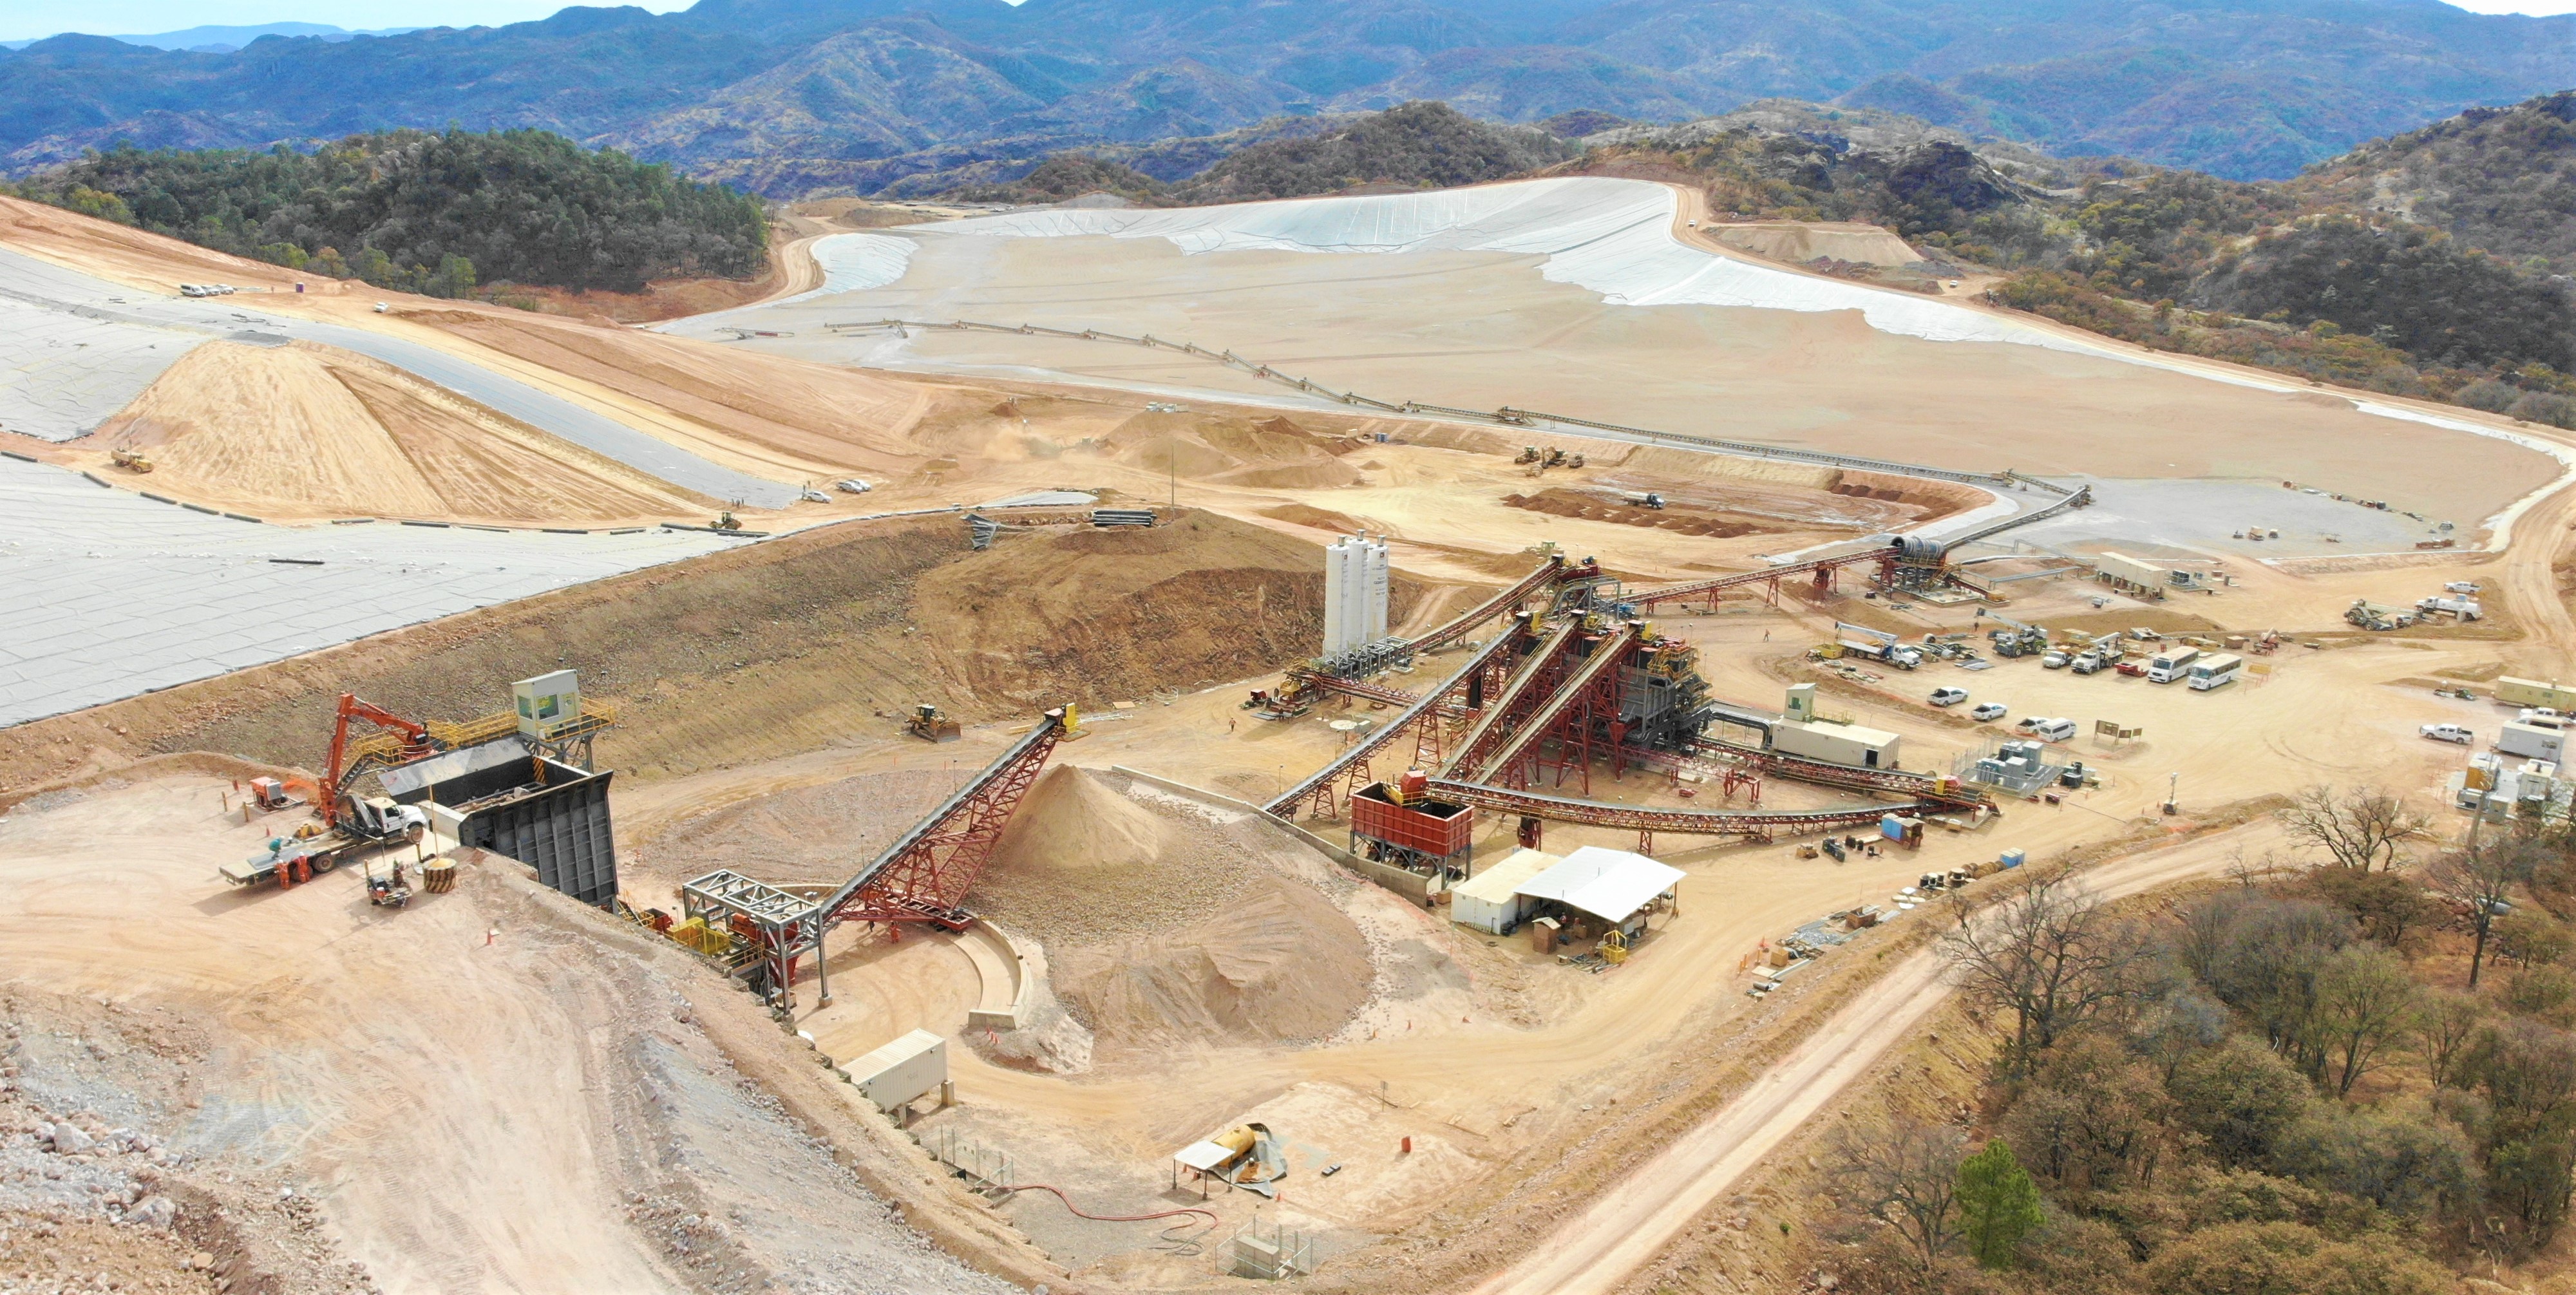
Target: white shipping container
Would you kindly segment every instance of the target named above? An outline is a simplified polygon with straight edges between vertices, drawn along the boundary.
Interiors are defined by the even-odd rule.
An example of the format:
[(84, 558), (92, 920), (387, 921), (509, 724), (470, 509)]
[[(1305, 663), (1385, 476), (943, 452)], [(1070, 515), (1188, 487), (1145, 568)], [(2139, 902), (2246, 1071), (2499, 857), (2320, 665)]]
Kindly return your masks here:
[(891, 1111), (923, 1096), (937, 1092), (949, 1077), (944, 1038), (924, 1030), (916, 1029), (840, 1068), (868, 1099), (882, 1110)]

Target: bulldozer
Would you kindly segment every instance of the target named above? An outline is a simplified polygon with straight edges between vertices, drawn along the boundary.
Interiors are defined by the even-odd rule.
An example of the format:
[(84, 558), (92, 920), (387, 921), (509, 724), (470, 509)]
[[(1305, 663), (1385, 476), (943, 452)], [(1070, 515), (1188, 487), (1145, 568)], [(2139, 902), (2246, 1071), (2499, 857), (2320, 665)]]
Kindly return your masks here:
[(116, 467), (139, 474), (147, 474), (153, 471), (153, 465), (147, 456), (141, 451), (121, 449), (111, 449), (111, 460)]
[(961, 725), (932, 704), (918, 704), (906, 722), (906, 731), (911, 735), (934, 743), (959, 740), (962, 735)]
[(1514, 463), (1523, 465), (1538, 462), (1541, 456), (1539, 448), (1533, 444), (1522, 448)]
[(722, 512), (718, 518), (710, 524), (713, 529), (725, 531), (737, 531), (742, 529), (742, 523), (731, 510), (727, 510)]
[(1549, 447), (1542, 465), (1545, 469), (1563, 466), (1567, 464), (1568, 458), (1565, 451), (1556, 447)]

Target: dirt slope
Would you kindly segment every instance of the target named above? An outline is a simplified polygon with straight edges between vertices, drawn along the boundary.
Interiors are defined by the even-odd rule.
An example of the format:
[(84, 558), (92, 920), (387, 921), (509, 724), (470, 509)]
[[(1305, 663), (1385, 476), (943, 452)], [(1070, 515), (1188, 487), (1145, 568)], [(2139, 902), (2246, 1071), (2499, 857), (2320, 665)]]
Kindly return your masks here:
[[(178, 1089), (184, 1099), (132, 1117), (206, 1172), (272, 1171), (313, 1214), (322, 1240), (387, 1292), (568, 1288), (627, 1291), (850, 1290), (1002, 1292), (1008, 1288), (927, 1250), (819, 1139), (762, 1091), (736, 1057), (746, 1019), (775, 1066), (799, 1048), (760, 1021), (758, 1006), (675, 946), (541, 890), (497, 856), (465, 864), (457, 888), (397, 911), (369, 908), (350, 869), (292, 891), (233, 892), (213, 864), (252, 847), (268, 825), (234, 823), (216, 812), (222, 779), (176, 778), (64, 798), (0, 827), (0, 879), (19, 899), (0, 919), (0, 979), (52, 993), (89, 995), (187, 1014), (207, 1025), (196, 1057), (135, 1058), (134, 1074), (98, 1074), (79, 1048), (27, 1057), (30, 1087), (110, 1111), (122, 1092)], [(119, 930), (154, 932), (109, 965), (93, 954)], [(113, 872), (79, 865), (107, 842), (121, 863)]]
[(914, 465), (931, 455), (909, 435), (935, 401), (951, 394), (946, 387), (893, 380), (850, 369), (784, 359), (656, 334), (511, 311), (442, 309), (403, 311), (401, 319), (432, 326), (560, 374), (585, 379), (649, 402), (726, 436), (824, 467), (881, 474)]
[(340, 349), (301, 342), (275, 348), (214, 341), (191, 352), (99, 431), (66, 454), (105, 461), (108, 448), (144, 450), (155, 469), (140, 485), (175, 498), (284, 520), (352, 515), (530, 523), (603, 522), (697, 513), (703, 500), (375, 361)]
[[(47, 781), (161, 752), (212, 750), (310, 769), (321, 767), (336, 696), (346, 689), (402, 713), (461, 720), (505, 707), (508, 681), (568, 665), (581, 669), (586, 692), (621, 704), (624, 718), (598, 745), (602, 764), (648, 780), (896, 734), (891, 714), (922, 700), (940, 703), (968, 720), (1016, 716), (1068, 701), (1097, 709), (1161, 686), (1247, 677), (1310, 652), (1320, 628), (1321, 558), (1314, 545), (1218, 517), (1194, 514), (1153, 531), (1014, 533), (988, 553), (972, 553), (955, 518), (863, 523), (802, 533), (497, 607), (62, 717), (0, 729), (0, 804)], [(1411, 586), (1398, 584), (1399, 614)]]

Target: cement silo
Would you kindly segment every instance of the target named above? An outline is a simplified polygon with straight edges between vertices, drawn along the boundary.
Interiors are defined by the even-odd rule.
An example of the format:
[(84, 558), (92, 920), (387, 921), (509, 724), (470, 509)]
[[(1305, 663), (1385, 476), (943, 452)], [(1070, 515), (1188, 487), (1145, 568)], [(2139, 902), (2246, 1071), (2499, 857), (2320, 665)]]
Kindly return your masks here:
[(1322, 653), (1327, 656), (1386, 637), (1389, 564), (1387, 544), (1360, 535), (1340, 539), (1326, 549), (1325, 625)]

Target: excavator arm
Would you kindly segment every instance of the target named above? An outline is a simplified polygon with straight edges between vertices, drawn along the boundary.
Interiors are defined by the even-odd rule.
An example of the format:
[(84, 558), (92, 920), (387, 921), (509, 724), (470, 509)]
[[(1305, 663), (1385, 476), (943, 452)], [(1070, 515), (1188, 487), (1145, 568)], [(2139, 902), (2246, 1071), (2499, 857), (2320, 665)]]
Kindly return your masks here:
[[(346, 692), (339, 699), (326, 778), (317, 800), (323, 821), (334, 828), (341, 826), (341, 801), (349, 783), (369, 769), (404, 764), (434, 754), (444, 746), (431, 737), (425, 724), (396, 715)], [(363, 721), (382, 731), (390, 741), (361, 737), (353, 753), (351, 738), (352, 721)]]

